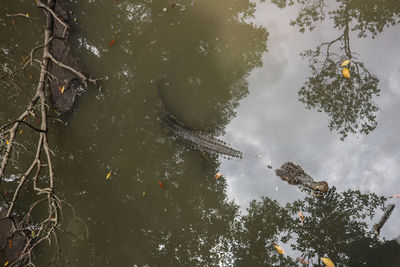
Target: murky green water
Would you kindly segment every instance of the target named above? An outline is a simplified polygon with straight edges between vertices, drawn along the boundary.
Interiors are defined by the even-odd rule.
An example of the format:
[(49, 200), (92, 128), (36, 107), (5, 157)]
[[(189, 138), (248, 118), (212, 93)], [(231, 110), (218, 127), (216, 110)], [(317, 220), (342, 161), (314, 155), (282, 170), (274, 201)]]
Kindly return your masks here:
[[(80, 223), (72, 223), (69, 228), (73, 235), (62, 235), (63, 256), (61, 266), (296, 266), (298, 257), (307, 258), (315, 266), (323, 266), (319, 257), (328, 257), (338, 266), (397, 266), (400, 262), (399, 228), (400, 214), (397, 206), (377, 239), (370, 230), (383, 213), (381, 196), (400, 194), (400, 147), (398, 143), (400, 102), (400, 57), (398, 52), (400, 3), (391, 0), (373, 1), (309, 1), (291, 6), (286, 0), (255, 3), (244, 0), (157, 1), (97, 1), (68, 1), (65, 7), (72, 12), (72, 42), (83, 71), (94, 77), (108, 76), (99, 89), (92, 86), (78, 99), (73, 112), (60, 116), (67, 124), (51, 123), (50, 140), (55, 155), (56, 189), (74, 208), (87, 227)], [(41, 41), (42, 12), (34, 8), (34, 1), (6, 1), (1, 2), (1, 75), (6, 74), (8, 68), (19, 66), (22, 56), (27, 54), (36, 40)], [(170, 111), (187, 126), (214, 134), (243, 152), (243, 159), (231, 160), (206, 156), (169, 135), (164, 128), (159, 110), (156, 83), (164, 75), (171, 85), (162, 93)], [(317, 180), (324, 180), (336, 188), (324, 199), (316, 199), (281, 180), (273, 171), (287, 161), (295, 162)], [(25, 106), (25, 100), (3, 81), (1, 85), (1, 123), (15, 117)], [(25, 18), (16, 18), (13, 25), (7, 13), (28, 13), (32, 19), (32, 25)], [(341, 62), (350, 58), (350, 79), (343, 77)], [(22, 174), (23, 155), (20, 164), (8, 169), (7, 176)], [(12, 190), (18, 181), (9, 179), (1, 184), (2, 191)], [(28, 76), (20, 82), (29, 90), (35, 88)], [(274, 244), (279, 244), (287, 252), (282, 256), (277, 253)], [(299, 221), (298, 210), (305, 215), (304, 225)], [(384, 203), (400, 204), (398, 199), (387, 199)], [(48, 250), (44, 246), (37, 254), (46, 255)], [(225, 178), (214, 179), (216, 172), (221, 172)], [(47, 262), (39, 256), (39, 267)], [(110, 180), (105, 178), (111, 170)]]

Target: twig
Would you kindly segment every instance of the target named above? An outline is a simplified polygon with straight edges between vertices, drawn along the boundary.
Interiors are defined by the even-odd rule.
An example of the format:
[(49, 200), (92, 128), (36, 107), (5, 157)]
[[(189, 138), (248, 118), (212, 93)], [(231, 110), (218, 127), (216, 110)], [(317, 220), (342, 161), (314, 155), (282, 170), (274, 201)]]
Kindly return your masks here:
[(37, 4), (38, 7), (43, 8), (49, 12), (58, 22), (64, 26), (63, 36), (62, 34), (61, 38), (65, 38), (65, 35), (68, 29), (69, 29), (69, 25), (64, 22), (50, 7), (49, 9), (49, 6), (42, 3), (43, 2), (38, 1)]

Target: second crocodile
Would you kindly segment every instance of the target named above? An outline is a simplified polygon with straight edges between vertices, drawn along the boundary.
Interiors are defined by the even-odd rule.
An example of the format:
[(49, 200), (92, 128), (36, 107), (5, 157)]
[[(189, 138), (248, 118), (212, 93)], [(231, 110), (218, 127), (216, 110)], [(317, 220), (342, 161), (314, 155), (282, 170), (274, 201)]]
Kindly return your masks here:
[(292, 162), (285, 162), (280, 168), (275, 170), (276, 175), (280, 177), (281, 179), (286, 181), (290, 184), (299, 185), (304, 189), (311, 192), (311, 194), (317, 197), (322, 197), (324, 193), (326, 193), (329, 189), (328, 183), (324, 181), (315, 182), (311, 176), (304, 172), (301, 166), (297, 165)]

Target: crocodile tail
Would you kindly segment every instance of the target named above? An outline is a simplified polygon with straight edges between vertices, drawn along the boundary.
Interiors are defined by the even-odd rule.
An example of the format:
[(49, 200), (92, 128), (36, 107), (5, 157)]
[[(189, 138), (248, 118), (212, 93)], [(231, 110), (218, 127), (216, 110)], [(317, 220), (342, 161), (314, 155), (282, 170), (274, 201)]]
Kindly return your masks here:
[(224, 142), (212, 136), (208, 136), (197, 132), (193, 130), (186, 126), (173, 115), (169, 112), (167, 107), (163, 100), (162, 95), (160, 89), (163, 85), (167, 85), (165, 79), (159, 79), (156, 85), (157, 89), (157, 93), (159, 97), (160, 101), (159, 105), (163, 120), (172, 134), (194, 148), (203, 152), (214, 154), (219, 154), (235, 158), (242, 158), (242, 152), (241, 152), (230, 147)]

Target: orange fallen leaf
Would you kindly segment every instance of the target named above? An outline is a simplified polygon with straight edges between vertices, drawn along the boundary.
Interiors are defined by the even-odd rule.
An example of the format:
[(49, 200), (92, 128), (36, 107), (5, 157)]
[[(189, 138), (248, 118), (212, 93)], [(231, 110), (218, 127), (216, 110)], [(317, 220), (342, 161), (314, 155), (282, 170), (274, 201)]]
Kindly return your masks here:
[(11, 20), (12, 25), (16, 26), (15, 25), (15, 21), (13, 20)]
[(26, 62), (26, 58), (22, 56), (21, 57), (23, 62)]
[(321, 259), (324, 264), (327, 265), (324, 267), (334, 267), (334, 264), (329, 258), (323, 257)]
[(349, 79), (350, 77), (350, 72), (348, 68), (343, 68), (342, 72), (343, 76)]
[(158, 184), (160, 188), (165, 188), (164, 184), (160, 181), (158, 181)]
[(222, 178), (223, 175), (221, 175), (223, 174), (218, 172), (215, 176), (215, 179), (219, 179)]
[(111, 170), (107, 173), (106, 178), (107, 179), (109, 179), (111, 175)]
[(302, 224), (304, 224), (304, 217), (303, 213), (299, 210), (298, 212), (299, 218)]
[(13, 240), (9, 239), (9, 248), (12, 248), (12, 241)]
[(113, 46), (115, 42), (115, 39), (112, 39), (109, 45), (110, 47), (114, 47)]
[(283, 248), (276, 244), (274, 245), (278, 253), (283, 254), (285, 254), (285, 252)]

